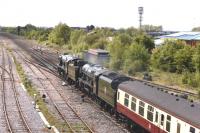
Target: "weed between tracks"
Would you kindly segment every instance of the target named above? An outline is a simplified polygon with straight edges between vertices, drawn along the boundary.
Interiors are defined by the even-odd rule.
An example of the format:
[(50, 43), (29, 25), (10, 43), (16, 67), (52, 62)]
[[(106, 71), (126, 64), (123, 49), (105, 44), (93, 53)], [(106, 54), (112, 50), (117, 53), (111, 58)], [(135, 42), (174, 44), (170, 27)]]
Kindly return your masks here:
[(12, 54), (12, 56), (14, 60), (14, 62), (16, 66), (16, 68), (22, 82), (27, 90), (28, 94), (33, 98), (34, 98), (34, 94), (37, 94), (37, 105), (39, 105), (40, 112), (41, 111), (44, 115), (46, 119), (47, 119), (50, 124), (51, 125), (55, 125), (58, 129), (59, 130), (62, 132), (67, 132), (64, 130), (68, 128), (66, 126), (65, 124), (61, 122), (56, 118), (49, 112), (45, 102), (43, 100), (40, 96), (40, 94), (33, 86), (31, 82), (27, 77), (25, 74), (25, 72), (22, 67), (20, 63), (18, 63), (16, 59)]

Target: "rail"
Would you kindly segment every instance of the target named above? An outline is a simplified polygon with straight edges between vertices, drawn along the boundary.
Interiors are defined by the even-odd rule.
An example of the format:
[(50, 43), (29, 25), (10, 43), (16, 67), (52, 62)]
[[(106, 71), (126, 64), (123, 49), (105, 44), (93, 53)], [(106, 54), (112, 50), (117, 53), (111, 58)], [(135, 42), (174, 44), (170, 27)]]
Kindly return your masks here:
[[(82, 128), (81, 129), (85, 128), (84, 129), (86, 128), (89, 129), (84, 132), (94, 133), (93, 132), (89, 127), (81, 118), (71, 106), (65, 99), (60, 92), (59, 92), (51, 81), (52, 80), (49, 80), (48, 76), (45, 74), (44, 73), (41, 69), (40, 66), (38, 69), (38, 65), (36, 65), (25, 56), (20, 55), (24, 53), (19, 54), (19, 53), (15, 51), (22, 59), (23, 60), (24, 60), (26, 64), (31, 70), (34, 74), (36, 74), (34, 70), (30, 67), (30, 64), (36, 67), (46, 78), (51, 84), (58, 93), (62, 98), (63, 100), (66, 104), (76, 116), (83, 124), (84, 125), (86, 126)], [(50, 96), (50, 93), (49, 95), (48, 91), (45, 91), (48, 95), (51, 101), (61, 117), (69, 127), (70, 129), (73, 133), (79, 132), (81, 131), (76, 131), (78, 130), (73, 128), (77, 128), (72, 126), (71, 125), (65, 117), (61, 110), (60, 110), (58, 106), (53, 100)], [(39, 79), (38, 79), (41, 84), (42, 84), (45, 89), (46, 90), (46, 88), (42, 81)], [(42, 69), (45, 70), (46, 72), (46, 69)]]
[[(27, 132), (32, 133), (32, 131), (27, 122), (24, 115), (22, 110), (21, 107), (20, 103), (18, 99), (16, 87), (14, 82), (14, 78), (12, 70), (13, 70), (12, 65), (11, 59), (10, 58), (8, 54), (8, 64), (9, 70), (6, 70), (5, 65), (5, 61), (4, 52), (2, 48), (3, 56), (3, 60), (2, 58), (3, 63), (3, 67), (1, 67), (3, 71), (3, 74), (4, 74), (4, 72), (5, 70), (8, 74), (11, 82), (11, 86), (13, 87), (11, 87), (14, 93), (14, 96), (17, 107), (19, 114), (24, 126), (27, 131)], [(4, 87), (3, 85), (3, 92), (4, 96), (3, 97), (4, 107), (5, 115), (9, 131), (12, 132), (13, 132), (12, 129), (12, 125), (11, 127), (10, 121), (8, 115), (6, 104), (5, 95), (5, 85), (3, 81)], [(3, 75), (1, 75), (3, 76), (5, 76)], [(3, 78), (1, 79), (3, 80)]]
[(4, 77), (4, 71), (9, 72), (5, 70), (7, 69), (3, 69), (5, 68), (5, 61), (3, 49), (2, 47), (2, 67), (1, 65), (2, 71), (1, 75), (2, 85), (2, 93), (3, 91), (2, 96), (3, 106), (3, 110), (7, 125), (8, 131), (11, 133), (13, 133), (10, 120), (9, 121), (8, 114), (6, 104), (5, 89), (5, 85), (3, 75)]

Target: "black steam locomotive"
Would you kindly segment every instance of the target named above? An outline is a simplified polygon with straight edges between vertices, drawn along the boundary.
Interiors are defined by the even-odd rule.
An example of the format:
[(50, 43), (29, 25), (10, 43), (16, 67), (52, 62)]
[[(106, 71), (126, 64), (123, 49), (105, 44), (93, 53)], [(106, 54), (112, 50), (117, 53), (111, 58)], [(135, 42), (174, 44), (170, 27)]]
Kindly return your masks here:
[(90, 97), (94, 99), (103, 107), (112, 114), (116, 114), (116, 104), (117, 88), (118, 86), (121, 82), (131, 80), (130, 78), (125, 76), (109, 70), (105, 68), (100, 65), (87, 63), (87, 62), (79, 58), (72, 55), (61, 55), (60, 57), (59, 55), (58, 73), (63, 77), (65, 81), (72, 85), (73, 84), (82, 91)]

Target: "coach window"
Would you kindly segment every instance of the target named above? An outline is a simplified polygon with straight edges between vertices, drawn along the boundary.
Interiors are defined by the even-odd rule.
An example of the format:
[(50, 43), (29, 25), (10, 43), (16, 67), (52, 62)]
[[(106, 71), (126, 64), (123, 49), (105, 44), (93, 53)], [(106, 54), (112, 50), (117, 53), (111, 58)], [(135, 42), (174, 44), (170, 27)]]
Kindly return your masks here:
[(119, 101), (120, 93), (121, 92), (118, 92), (117, 94), (117, 98)]
[(132, 97), (131, 108), (133, 111), (136, 111), (136, 100), (137, 102), (136, 98)]
[(191, 127), (190, 128), (190, 133), (195, 133), (195, 128)]
[(160, 122), (162, 123), (160, 123), (163, 127), (164, 123), (164, 116), (165, 115), (161, 114), (161, 121)]
[(181, 124), (179, 123), (177, 123), (177, 133), (182, 133), (180, 132), (181, 128)]
[(158, 112), (156, 110), (155, 122), (158, 122)]
[(142, 116), (144, 116), (144, 109), (145, 103), (141, 101), (139, 103), (139, 114)]
[(167, 131), (170, 132), (171, 119), (171, 116), (167, 115), (166, 128)]
[(124, 104), (124, 105), (128, 107), (129, 103), (129, 95), (125, 93)]
[(153, 122), (153, 118), (154, 108), (152, 106), (148, 105), (147, 118), (149, 120), (152, 122)]

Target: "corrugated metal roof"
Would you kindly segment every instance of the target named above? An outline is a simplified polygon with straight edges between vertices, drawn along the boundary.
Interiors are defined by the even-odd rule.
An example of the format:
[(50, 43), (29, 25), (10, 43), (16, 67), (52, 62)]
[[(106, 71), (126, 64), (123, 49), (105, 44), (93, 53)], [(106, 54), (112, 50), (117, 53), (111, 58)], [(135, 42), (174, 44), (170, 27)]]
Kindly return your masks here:
[(200, 32), (178, 32), (180, 33), (176, 33), (168, 35), (161, 36), (160, 38), (170, 38), (174, 39), (187, 40), (200, 40)]
[(193, 39), (198, 40), (200, 40), (200, 34), (196, 35)]

